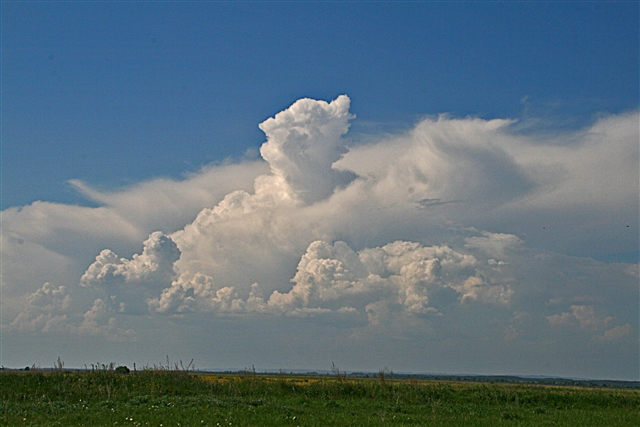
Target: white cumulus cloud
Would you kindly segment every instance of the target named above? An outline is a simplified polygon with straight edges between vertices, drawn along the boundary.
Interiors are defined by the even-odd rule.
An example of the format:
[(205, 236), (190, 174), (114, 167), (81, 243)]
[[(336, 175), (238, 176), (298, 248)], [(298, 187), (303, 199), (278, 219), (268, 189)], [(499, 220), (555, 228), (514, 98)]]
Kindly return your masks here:
[(160, 232), (153, 232), (144, 243), (142, 254), (135, 254), (131, 260), (120, 258), (110, 250), (106, 249), (101, 252), (80, 279), (80, 285), (86, 287), (93, 286), (103, 288), (106, 294), (121, 312), (138, 312), (147, 299), (170, 285), (175, 275), (174, 264), (180, 257), (180, 251), (175, 243), (168, 237)]
[[(291, 330), (291, 339), (316, 352), (349, 344), (363, 357), (390, 338), (411, 342), (416, 354), (432, 354), (443, 369), (453, 369), (446, 349), (487, 355), (483, 366), (490, 366), (518, 345), (529, 350), (531, 363), (569, 353), (589, 342), (593, 352), (575, 355), (593, 368), (602, 351), (612, 351), (627, 376), (637, 372), (638, 264), (600, 262), (591, 257), (638, 251), (638, 112), (602, 117), (585, 129), (552, 135), (519, 134), (513, 126), (514, 120), (440, 117), (423, 119), (407, 132), (355, 146), (345, 137), (352, 119), (349, 97), (343, 95), (330, 102), (303, 99), (259, 125), (267, 137), (260, 151), (263, 160), (211, 166), (180, 181), (159, 179), (113, 192), (100, 192), (77, 180), (71, 184), (101, 206), (94, 208), (40, 202), (3, 211), (3, 293), (11, 302), (9, 331), (44, 335), (58, 333), (123, 340), (140, 339), (155, 321), (179, 336), (183, 327), (193, 328), (193, 343), (236, 336), (240, 330), (265, 328), (267, 336), (256, 338), (255, 349), (268, 348), (281, 330)], [(316, 343), (304, 327), (325, 337)], [(383, 354), (396, 354), (389, 346)]]

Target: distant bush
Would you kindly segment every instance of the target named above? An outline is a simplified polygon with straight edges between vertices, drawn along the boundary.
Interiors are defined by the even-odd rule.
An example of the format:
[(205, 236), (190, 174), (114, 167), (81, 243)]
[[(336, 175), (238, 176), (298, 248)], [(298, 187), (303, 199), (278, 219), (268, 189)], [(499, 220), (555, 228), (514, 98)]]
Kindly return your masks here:
[(118, 374), (128, 374), (130, 373), (130, 369), (126, 366), (117, 366), (119, 367), (115, 368), (115, 373)]

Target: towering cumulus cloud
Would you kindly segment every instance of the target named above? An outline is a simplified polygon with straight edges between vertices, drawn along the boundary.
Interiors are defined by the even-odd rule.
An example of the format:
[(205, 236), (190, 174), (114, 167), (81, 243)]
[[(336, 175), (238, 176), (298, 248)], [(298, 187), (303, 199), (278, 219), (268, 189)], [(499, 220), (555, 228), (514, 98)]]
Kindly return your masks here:
[(336, 186), (345, 185), (355, 177), (351, 172), (334, 170), (331, 166), (347, 152), (342, 137), (349, 129), (349, 120), (355, 117), (349, 113), (350, 100), (345, 94), (330, 103), (308, 99), (302, 99), (296, 102), (288, 109), (267, 120), (260, 124), (260, 129), (264, 131), (267, 137), (267, 142), (263, 144), (260, 150), (261, 155), (270, 165), (272, 176), (265, 177), (258, 183), (256, 190), (282, 186), (291, 197), (298, 198), (306, 203), (310, 203), (326, 198), (332, 194)]
[[(351, 101), (344, 94), (331, 102), (303, 99), (259, 125), (267, 137), (260, 150), (263, 161), (209, 168), (180, 182), (156, 181), (114, 194), (100, 193), (79, 182), (73, 184), (105, 206), (85, 208), (40, 204), (5, 212), (4, 246), (17, 254), (3, 273), (9, 296), (16, 302), (9, 330), (24, 333), (105, 336), (113, 340), (141, 339), (153, 322), (163, 322), (175, 334), (189, 323), (196, 348), (207, 337), (235, 337), (240, 329), (264, 331), (252, 343), (258, 355), (287, 330), (297, 348), (308, 348), (305, 358), (347, 345), (353, 349), (353, 361), (368, 360), (371, 348), (384, 348), (380, 355), (402, 361), (406, 370), (466, 370), (499, 371), (506, 362), (510, 372), (523, 372), (538, 361), (536, 374), (555, 363), (548, 373), (586, 375), (590, 372), (626, 377), (637, 374), (638, 338), (638, 264), (602, 263), (592, 257), (637, 251), (638, 221), (638, 113), (601, 118), (585, 129), (554, 135), (521, 134), (513, 129), (514, 120), (440, 117), (422, 120), (410, 132), (347, 148)], [(55, 220), (68, 211), (90, 238), (84, 245), (95, 249), (90, 260), (56, 243), (65, 238)], [(42, 258), (42, 265), (69, 265), (63, 273), (18, 275), (20, 264), (28, 254)], [(165, 193), (171, 201), (183, 193), (188, 214), (177, 214), (176, 202), (167, 203), (170, 218), (163, 222), (163, 203), (136, 203), (132, 200), (163, 200)], [(101, 249), (100, 224), (100, 218), (117, 228), (111, 249)], [(619, 367), (593, 371), (604, 353)], [(418, 355), (409, 357), (385, 343), (392, 338)], [(582, 361), (573, 365), (556, 362), (570, 354)], [(531, 358), (505, 360), (518, 352), (530, 354)], [(216, 194), (208, 178), (224, 184)], [(53, 219), (37, 228), (34, 217)], [(433, 365), (421, 366), (424, 355)], [(478, 358), (462, 358), (469, 351)], [(65, 219), (64, 230), (74, 227)]]

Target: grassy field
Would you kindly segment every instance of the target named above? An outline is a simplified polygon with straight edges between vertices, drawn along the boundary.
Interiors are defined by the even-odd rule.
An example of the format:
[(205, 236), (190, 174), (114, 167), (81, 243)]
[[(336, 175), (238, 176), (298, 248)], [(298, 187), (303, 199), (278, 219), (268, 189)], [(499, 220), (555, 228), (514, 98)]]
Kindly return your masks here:
[(243, 376), (199, 375), (169, 370), (146, 370), (119, 375), (107, 368), (84, 372), (28, 372), (0, 371), (1, 426), (157, 426), (168, 427), (239, 426), (568, 426), (640, 426), (640, 391), (634, 390), (491, 384), (350, 379), (338, 376), (325, 378), (307, 377), (247, 375)]

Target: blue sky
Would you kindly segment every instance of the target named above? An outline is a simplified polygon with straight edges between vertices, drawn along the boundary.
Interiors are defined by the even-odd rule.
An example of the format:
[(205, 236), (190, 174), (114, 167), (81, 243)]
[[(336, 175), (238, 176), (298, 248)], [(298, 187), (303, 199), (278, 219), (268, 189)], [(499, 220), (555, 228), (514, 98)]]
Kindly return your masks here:
[(265, 139), (256, 124), (302, 97), (332, 99), (344, 92), (351, 97), (358, 120), (352, 125), (352, 134), (409, 127), (425, 115), (449, 113), (455, 116), (477, 115), (484, 118), (541, 116), (552, 117), (561, 125), (589, 122), (599, 112), (616, 113), (638, 107), (637, 3), (563, 2), (559, 3), (453, 3), (241, 2), (149, 3), (105, 2), (3, 2), (3, 208), (44, 200), (87, 204), (64, 182), (77, 178), (108, 189), (159, 176), (178, 177), (209, 162), (242, 157), (248, 148), (256, 150)]
[(143, 366), (170, 358), (194, 359), (201, 368), (326, 369), (334, 362), (342, 369), (493, 374), (519, 374), (638, 379), (639, 102), (639, 4), (633, 2), (2, 2), (2, 362), (5, 366), (50, 365), (60, 356), (69, 367), (101, 361)]

